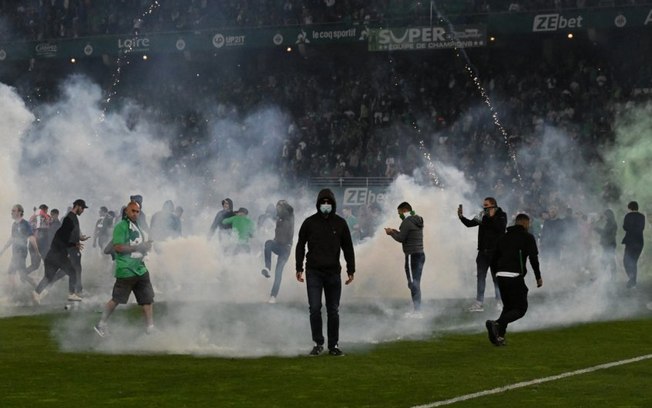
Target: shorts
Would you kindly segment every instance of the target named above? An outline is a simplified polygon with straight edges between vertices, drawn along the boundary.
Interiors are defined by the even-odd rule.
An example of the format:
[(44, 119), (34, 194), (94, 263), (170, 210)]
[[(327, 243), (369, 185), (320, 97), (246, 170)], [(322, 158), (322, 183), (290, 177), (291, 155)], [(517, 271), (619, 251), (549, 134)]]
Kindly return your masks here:
[(145, 275), (126, 278), (116, 278), (112, 293), (112, 299), (117, 303), (122, 304), (126, 304), (132, 291), (134, 293), (136, 300), (139, 305), (153, 304), (154, 295), (154, 291), (150, 281), (149, 272), (143, 274)]

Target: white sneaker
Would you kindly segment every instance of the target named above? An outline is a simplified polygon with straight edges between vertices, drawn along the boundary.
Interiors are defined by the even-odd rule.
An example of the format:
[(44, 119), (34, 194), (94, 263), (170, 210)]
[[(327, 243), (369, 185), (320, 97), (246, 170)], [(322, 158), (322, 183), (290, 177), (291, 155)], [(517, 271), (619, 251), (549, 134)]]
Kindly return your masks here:
[(32, 291), (31, 295), (32, 299), (34, 305), (40, 305), (41, 299), (41, 295), (35, 291)]
[(423, 314), (419, 311), (411, 311), (413, 312), (408, 312), (404, 314), (404, 317), (410, 319), (423, 319)]
[(105, 324), (99, 323), (93, 326), (94, 330), (97, 334), (99, 336), (103, 338), (107, 336), (108, 334), (107, 325)]
[(74, 302), (82, 301), (82, 297), (75, 293), (73, 293), (69, 295), (67, 299), (69, 301), (76, 301)]
[(277, 300), (276, 302), (276, 297), (274, 296), (270, 296), (270, 297), (267, 303), (272, 304), (276, 304)]
[(480, 302), (477, 301), (471, 305), (467, 310), (470, 312), (482, 312), (484, 311), (483, 304)]

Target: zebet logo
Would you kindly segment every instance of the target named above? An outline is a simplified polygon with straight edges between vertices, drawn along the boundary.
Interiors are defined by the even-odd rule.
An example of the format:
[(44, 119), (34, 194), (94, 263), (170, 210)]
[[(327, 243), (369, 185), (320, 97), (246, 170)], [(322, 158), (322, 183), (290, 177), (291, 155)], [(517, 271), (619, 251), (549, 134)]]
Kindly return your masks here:
[(358, 188), (346, 188), (344, 192), (343, 203), (344, 206), (357, 206), (364, 205), (376, 202), (381, 203), (385, 201), (385, 194), (381, 193), (375, 193), (368, 188), (364, 187)]
[(559, 14), (542, 14), (534, 16), (532, 32), (537, 32), (556, 31), (560, 29), (573, 28), (582, 28), (582, 23), (583, 17), (579, 16), (571, 18), (567, 18)]

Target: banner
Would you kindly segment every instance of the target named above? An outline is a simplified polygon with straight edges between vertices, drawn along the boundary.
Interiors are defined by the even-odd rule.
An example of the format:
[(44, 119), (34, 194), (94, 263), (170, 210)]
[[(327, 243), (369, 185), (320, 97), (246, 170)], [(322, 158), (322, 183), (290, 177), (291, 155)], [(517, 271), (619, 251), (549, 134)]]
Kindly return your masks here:
[(613, 8), (578, 9), (549, 13), (497, 13), (477, 15), (460, 15), (444, 16), (452, 23), (438, 26), (412, 26), (408, 23), (396, 23), (394, 27), (381, 27), (377, 21), (366, 24), (314, 24), (301, 27), (280, 27), (219, 29), (166, 33), (145, 33), (138, 36), (122, 35), (97, 36), (71, 39), (57, 39), (46, 41), (17, 41), (0, 43), (0, 61), (36, 58), (74, 58), (95, 57), (103, 55), (116, 56), (133, 53), (226, 52), (224, 51), (262, 47), (291, 47), (302, 45), (367, 44), (369, 51), (402, 50), (423, 50), (427, 49), (485, 47), (487, 34), (509, 34), (546, 33), (601, 29), (613, 30), (652, 27), (652, 6), (633, 6)]
[(450, 48), (462, 48), (481, 47), (486, 45), (486, 28), (482, 25), (463, 25), (465, 26), (447, 27), (436, 26), (432, 27), (409, 27), (378, 29), (371, 29), (369, 33), (369, 40), (368, 47), (369, 51), (421, 50), (443, 49)]

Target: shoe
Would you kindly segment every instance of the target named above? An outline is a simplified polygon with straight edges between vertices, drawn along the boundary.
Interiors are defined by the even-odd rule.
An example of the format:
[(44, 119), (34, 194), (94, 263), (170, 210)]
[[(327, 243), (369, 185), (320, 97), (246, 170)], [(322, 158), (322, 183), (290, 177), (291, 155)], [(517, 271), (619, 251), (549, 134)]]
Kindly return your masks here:
[(106, 329), (106, 324), (103, 325), (99, 323), (93, 326), (94, 330), (99, 336), (103, 338), (107, 336), (108, 334), (107, 327)]
[(467, 310), (470, 312), (482, 312), (484, 311), (483, 304), (480, 302), (477, 301), (471, 305)]
[(501, 311), (502, 311), (503, 307), (503, 305), (501, 301), (497, 301), (496, 304), (496, 310)]
[(270, 297), (267, 303), (270, 304), (276, 304), (276, 297), (274, 296), (270, 296)]
[(75, 293), (73, 293), (69, 295), (67, 299), (69, 301), (82, 301), (82, 297)]
[(323, 346), (321, 345), (315, 345), (312, 349), (309, 354), (311, 356), (317, 356), (321, 354), (323, 350)]
[(334, 356), (344, 356), (344, 353), (340, 350), (338, 346), (336, 346), (334, 347), (329, 349), (329, 355)]
[(148, 335), (157, 333), (158, 331), (158, 330), (154, 325), (151, 325), (147, 326), (145, 331)]
[(499, 345), (498, 340), (499, 335), (498, 334), (498, 329), (496, 321), (488, 320), (485, 323), (486, 328), (488, 333), (488, 337), (491, 343), (497, 346)]
[(496, 342), (496, 346), (504, 346), (506, 345), (505, 338), (501, 336), (497, 336), (496, 338), (497, 344)]
[(31, 295), (33, 304), (36, 305), (40, 305), (41, 301), (41, 295), (35, 291), (32, 291)]
[(266, 278), (270, 278), (271, 275), (270, 274), (267, 268), (263, 268), (261, 271), (261, 274)]
[(423, 314), (419, 311), (411, 311), (413, 312), (408, 312), (404, 314), (404, 317), (410, 319), (423, 319)]

